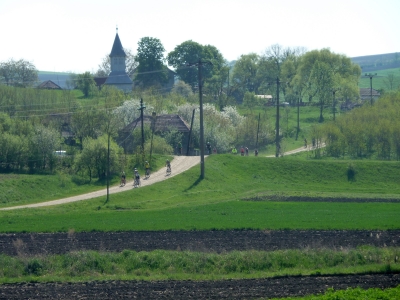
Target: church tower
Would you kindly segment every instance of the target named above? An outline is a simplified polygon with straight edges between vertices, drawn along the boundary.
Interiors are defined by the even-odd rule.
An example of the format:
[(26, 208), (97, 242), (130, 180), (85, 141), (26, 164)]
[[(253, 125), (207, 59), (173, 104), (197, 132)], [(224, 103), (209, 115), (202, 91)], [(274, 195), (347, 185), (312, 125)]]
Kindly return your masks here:
[(117, 31), (112, 49), (110, 55), (109, 54), (111, 65), (111, 72), (105, 82), (106, 85), (114, 86), (126, 92), (132, 92), (133, 83), (132, 81), (126, 72), (126, 54), (122, 46), (118, 33), (118, 28)]

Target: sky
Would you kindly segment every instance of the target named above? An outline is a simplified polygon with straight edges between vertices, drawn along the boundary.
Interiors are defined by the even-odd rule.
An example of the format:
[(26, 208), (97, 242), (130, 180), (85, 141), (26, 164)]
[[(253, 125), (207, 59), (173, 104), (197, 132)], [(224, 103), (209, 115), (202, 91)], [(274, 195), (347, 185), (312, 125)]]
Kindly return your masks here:
[(400, 0), (394, 0), (251, 0), (70, 0), (0, 0), (0, 62), (23, 59), (32, 62), (39, 71), (69, 72), (80, 73), (87, 72), (96, 72), (100, 63), (111, 51), (117, 28), (123, 47), (131, 50), (136, 53), (139, 40), (144, 37), (158, 38), (166, 49), (165, 56), (177, 46), (186, 41), (191, 40), (200, 44), (215, 46), (222, 54), (227, 61), (237, 60), (241, 55), (252, 53), (262, 54), (272, 45), (278, 44), (284, 47), (302, 47), (308, 50), (328, 48), (333, 52), (346, 55), (350, 57), (400, 52)]

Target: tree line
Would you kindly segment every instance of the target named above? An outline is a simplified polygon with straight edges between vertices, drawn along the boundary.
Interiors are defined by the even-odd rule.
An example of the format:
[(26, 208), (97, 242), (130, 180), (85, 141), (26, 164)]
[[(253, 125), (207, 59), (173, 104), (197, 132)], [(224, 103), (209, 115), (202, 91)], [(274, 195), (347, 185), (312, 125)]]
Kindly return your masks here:
[(327, 122), (321, 126), (314, 126), (312, 133), (312, 137), (320, 143), (326, 143), (325, 149), (318, 149), (314, 154), (319, 157), (324, 152), (326, 156), (341, 158), (345, 157), (356, 158), (371, 158), (385, 160), (400, 160), (400, 125), (398, 117), (400, 110), (400, 91), (387, 93), (383, 96), (373, 105), (366, 105), (353, 110), (342, 116), (335, 121)]

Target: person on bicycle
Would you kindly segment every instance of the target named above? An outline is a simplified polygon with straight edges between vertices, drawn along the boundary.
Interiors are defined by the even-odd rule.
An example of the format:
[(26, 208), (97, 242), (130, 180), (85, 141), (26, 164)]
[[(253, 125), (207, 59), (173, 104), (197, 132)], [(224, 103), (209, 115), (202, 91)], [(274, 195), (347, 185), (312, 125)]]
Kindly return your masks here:
[(210, 142), (207, 142), (206, 146), (209, 156), (211, 153), (211, 146)]
[(169, 160), (167, 158), (166, 163), (167, 171), (169, 168), (170, 173), (172, 170), (171, 169), (171, 165)]
[(121, 185), (125, 185), (126, 183), (126, 176), (124, 171), (122, 171), (121, 174)]
[(138, 185), (140, 182), (140, 175), (136, 167), (134, 170), (134, 181), (138, 181), (137, 182)]
[(145, 161), (145, 171), (146, 169), (145, 173), (147, 177), (148, 176), (150, 175), (150, 165), (148, 161)]

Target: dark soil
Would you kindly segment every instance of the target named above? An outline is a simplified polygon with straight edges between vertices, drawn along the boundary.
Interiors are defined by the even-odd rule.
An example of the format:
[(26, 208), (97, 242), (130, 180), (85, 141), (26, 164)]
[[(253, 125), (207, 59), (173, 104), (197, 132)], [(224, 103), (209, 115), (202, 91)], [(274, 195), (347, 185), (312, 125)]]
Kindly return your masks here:
[(323, 293), (329, 288), (340, 289), (345, 289), (349, 287), (360, 287), (365, 289), (373, 287), (382, 288), (396, 287), (400, 282), (400, 274), (376, 274), (374, 275), (322, 276), (287, 277), (263, 279), (208, 281), (109, 281), (78, 283), (36, 283), (8, 284), (0, 285), (0, 299), (186, 299), (256, 299), (262, 297), (284, 297)]
[[(138, 251), (148, 251), (159, 249), (183, 251), (182, 250), (216, 252), (222, 252), (236, 250), (265, 250), (313, 248), (352, 248), (362, 245), (368, 245), (381, 247), (390, 246), (400, 246), (400, 230), (383, 231), (371, 230), (333, 231), (291, 230), (265, 231), (245, 230), (241, 231), (175, 231), (153, 232), (116, 232), (64, 233), (0, 234), (0, 254), (25, 256), (49, 254), (59, 254), (82, 250), (112, 251), (117, 252), (127, 249)], [(229, 280), (211, 281), (109, 281), (78, 283), (28, 283), (0, 285), (0, 299), (255, 299), (261, 297), (280, 297), (305, 295), (325, 292), (327, 288), (344, 289), (348, 287), (358, 287), (367, 288), (376, 287), (383, 288), (394, 287), (400, 284), (400, 274), (370, 274), (366, 275), (285, 277), (268, 279)]]
[(156, 249), (173, 250), (205, 251), (218, 253), (236, 250), (258, 250), (269, 251), (281, 249), (324, 248), (336, 249), (349, 248), (354, 248), (361, 245), (368, 245), (380, 247), (391, 246), (400, 246), (400, 230), (381, 231), (377, 230), (289, 230), (258, 231), (254, 230), (232, 230), (230, 231), (143, 231), (121, 232), (93, 232), (71, 233), (36, 233), (0, 234), (0, 253), (10, 255), (63, 254), (71, 251), (88, 250), (119, 252), (125, 249), (140, 251), (151, 251)]

